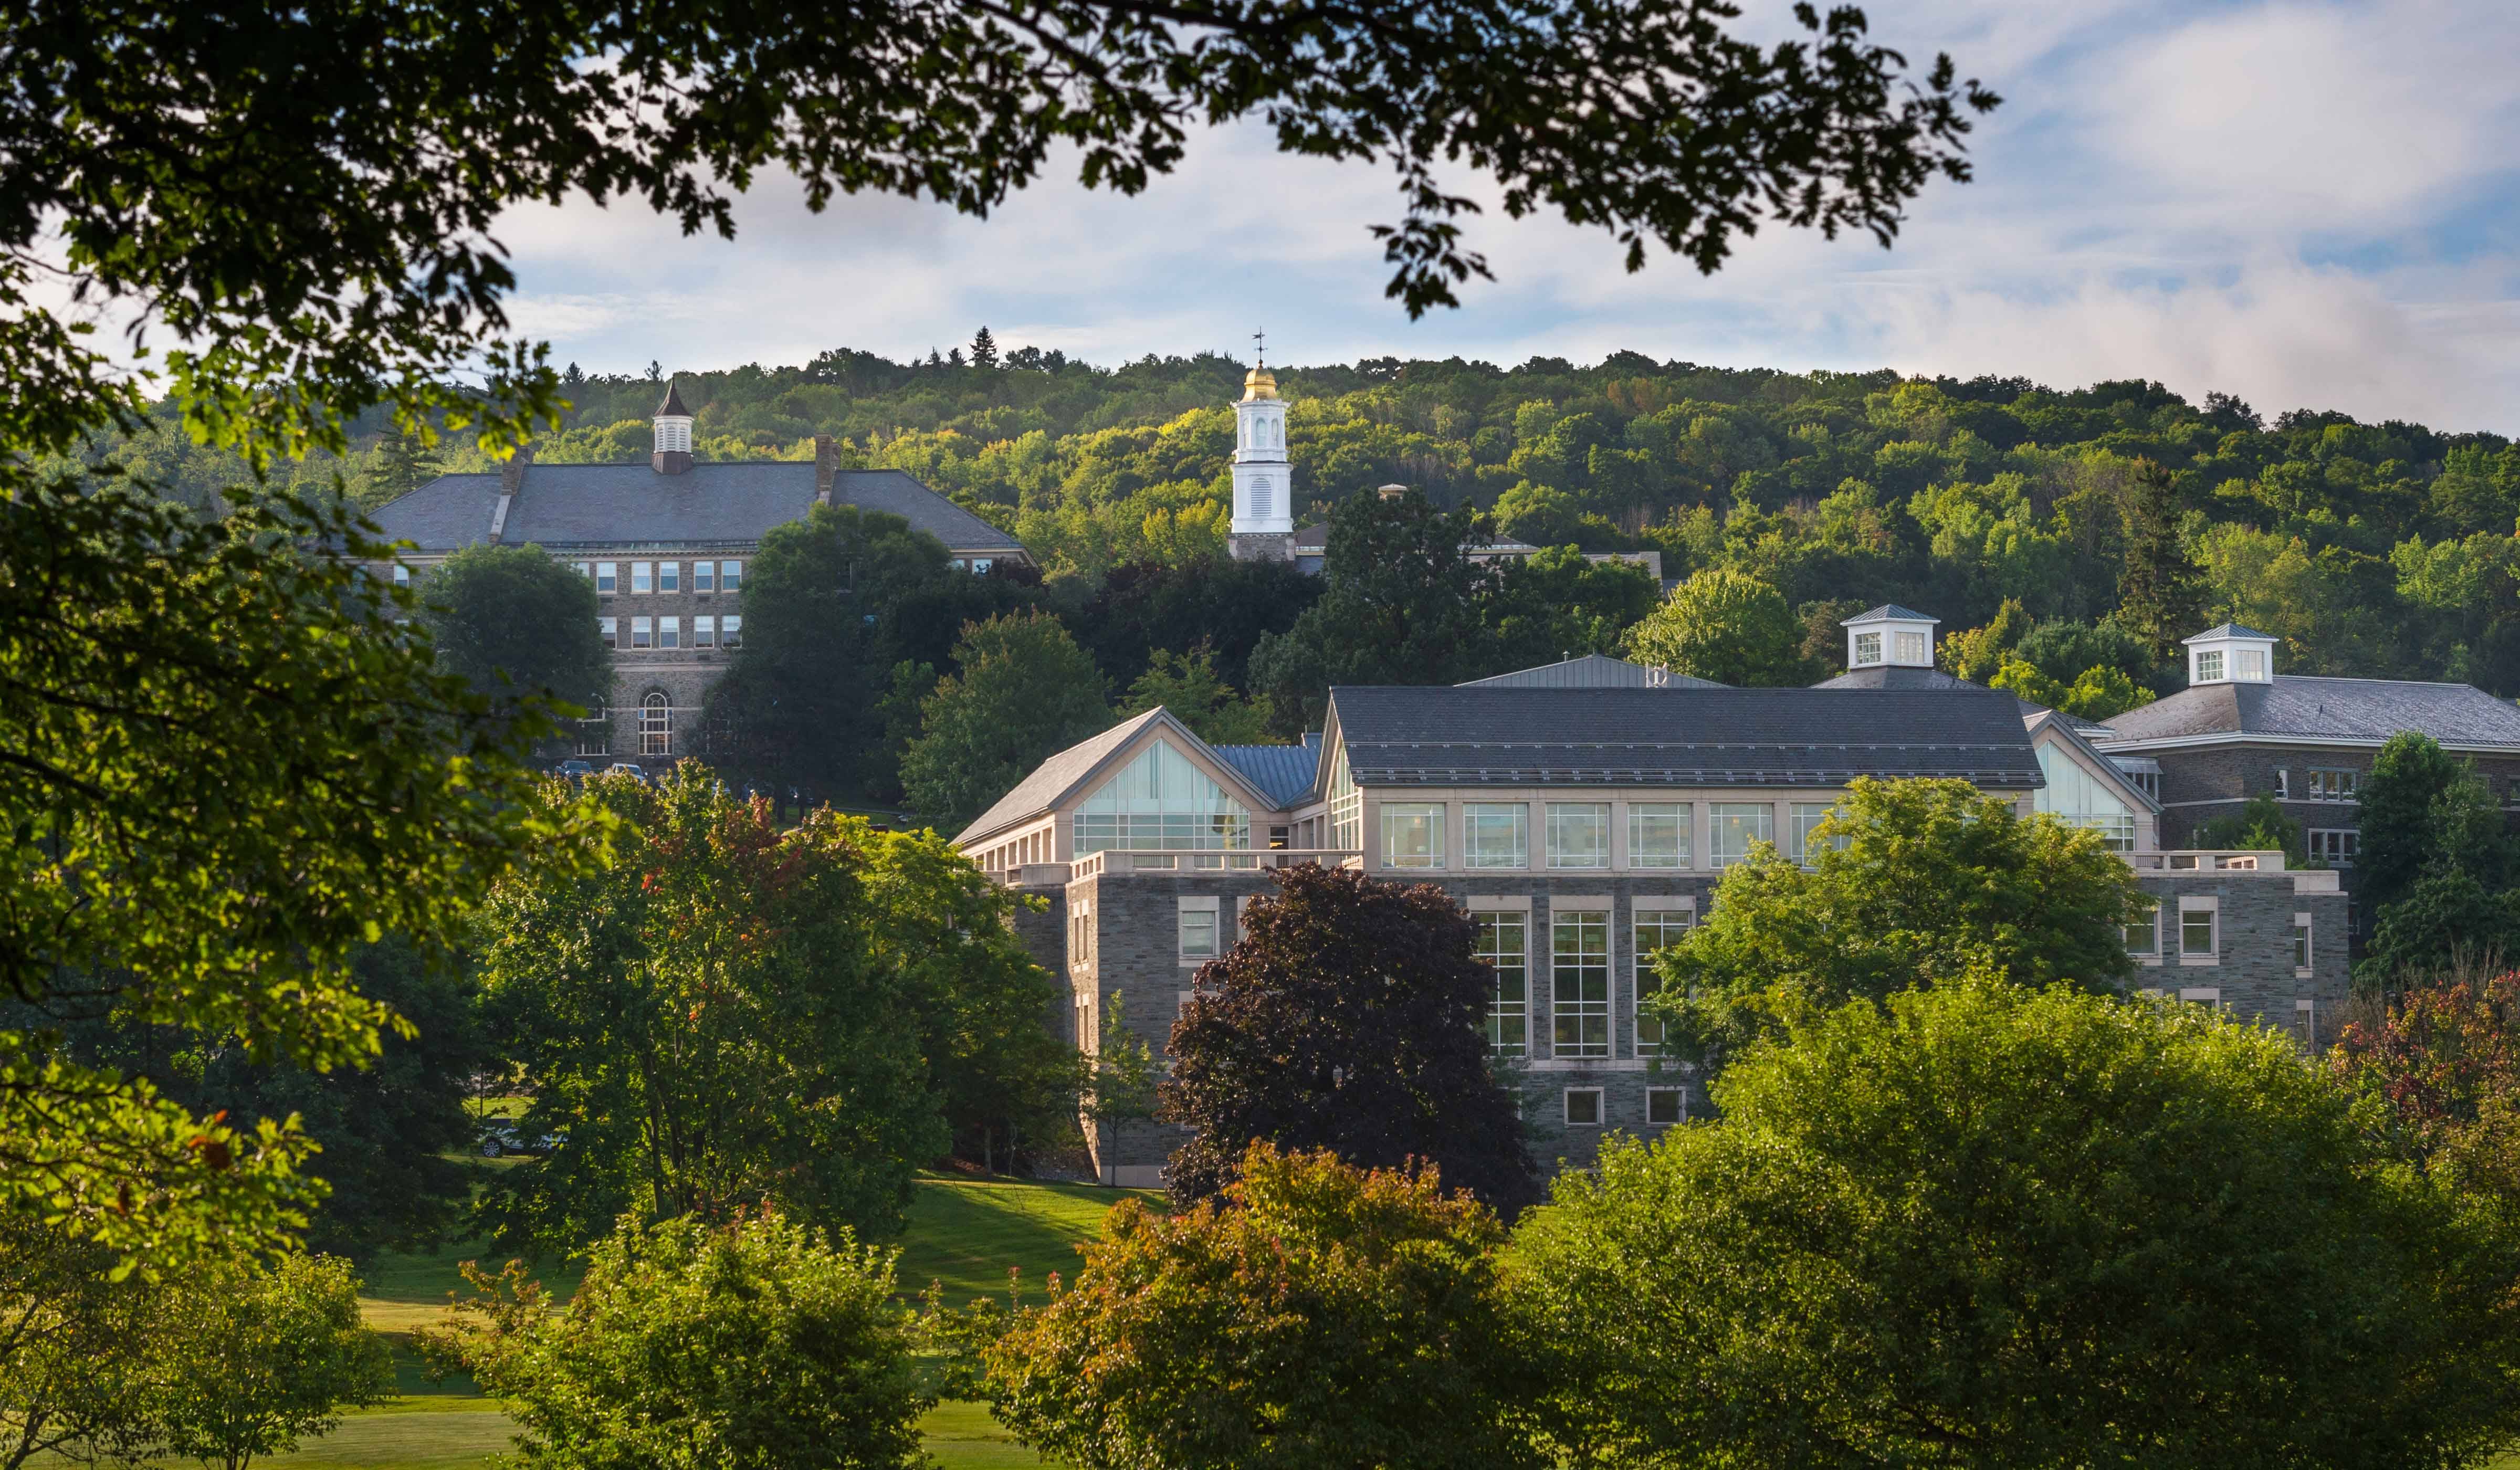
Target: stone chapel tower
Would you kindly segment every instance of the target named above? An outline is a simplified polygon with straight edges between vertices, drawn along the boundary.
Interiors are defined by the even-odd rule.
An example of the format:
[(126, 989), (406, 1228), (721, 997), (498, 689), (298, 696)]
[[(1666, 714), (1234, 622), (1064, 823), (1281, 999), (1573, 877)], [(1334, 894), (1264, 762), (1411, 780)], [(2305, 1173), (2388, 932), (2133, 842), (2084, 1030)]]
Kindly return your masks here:
[(1237, 404), (1238, 441), (1233, 467), (1233, 502), (1229, 552), (1234, 558), (1244, 560), (1291, 560), (1293, 540), (1291, 468), (1285, 442), (1286, 403), (1278, 397), (1274, 376), (1259, 362), (1246, 374), (1245, 394)]

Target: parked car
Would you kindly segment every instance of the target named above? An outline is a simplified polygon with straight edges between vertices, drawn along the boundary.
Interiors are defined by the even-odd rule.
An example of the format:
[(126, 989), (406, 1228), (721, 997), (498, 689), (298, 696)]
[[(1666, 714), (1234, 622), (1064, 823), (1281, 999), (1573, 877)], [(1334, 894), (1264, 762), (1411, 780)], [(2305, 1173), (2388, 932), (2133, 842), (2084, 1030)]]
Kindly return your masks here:
[(578, 759), (569, 759), (560, 763), (556, 770), (557, 775), (578, 784), (597, 772), (592, 762)]
[(607, 769), (607, 775), (625, 775), (644, 783), (648, 783), (651, 780), (641, 765), (629, 762), (615, 762)]
[(498, 1158), (508, 1154), (547, 1154), (560, 1145), (562, 1136), (556, 1133), (547, 1133), (529, 1139), (512, 1119), (491, 1119), (480, 1127), (478, 1137), (478, 1152), (484, 1158)]

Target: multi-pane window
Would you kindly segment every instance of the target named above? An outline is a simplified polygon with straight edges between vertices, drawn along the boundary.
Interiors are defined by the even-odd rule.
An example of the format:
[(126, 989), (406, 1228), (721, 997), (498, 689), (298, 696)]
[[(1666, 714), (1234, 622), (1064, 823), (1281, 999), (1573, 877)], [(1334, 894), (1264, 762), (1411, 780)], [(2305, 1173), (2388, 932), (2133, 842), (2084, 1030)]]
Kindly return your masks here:
[(713, 561), (702, 560), (693, 563), (694, 592), (700, 595), (711, 595), (715, 589), (715, 565)]
[(2313, 940), (2312, 917), (2306, 913), (2296, 913), (2294, 917), (2292, 947), (2294, 967), (2299, 971), (2309, 971), (2313, 962)]
[(595, 577), (597, 589), (600, 596), (613, 595), (617, 591), (616, 562), (596, 562), (595, 567)]
[(1443, 867), (1444, 805), (1440, 803), (1384, 803), (1380, 807), (1381, 861), (1383, 867), (1399, 869), (1434, 869)]
[(1524, 1056), (1527, 1051), (1529, 935), (1529, 915), (1519, 912), (1481, 912), (1474, 914), (1477, 934), (1475, 958), (1490, 965), (1495, 975), (1488, 1019), (1488, 1037), (1491, 1047), (1502, 1055)]
[(1564, 1118), (1567, 1126), (1598, 1127), (1603, 1122), (1603, 1093), (1601, 1089), (1567, 1089), (1564, 1093)]
[(2316, 1032), (2315, 1002), (2305, 999), (2296, 1001), (2293, 1021), (2293, 1037), (2297, 1049), (2306, 1054), (2312, 1052), (2316, 1047)]
[(1606, 1057), (1610, 1054), (1609, 914), (1598, 912), (1576, 911), (1552, 913), (1552, 1007), (1553, 1054), (1560, 1057)]
[(1524, 803), (1470, 803), (1463, 806), (1465, 867), (1476, 869), (1524, 869), (1528, 867), (1528, 805)]
[(1632, 869), (1680, 869), (1688, 866), (1690, 858), (1690, 808), (1685, 803), (1632, 803), (1629, 807), (1628, 863)]
[(586, 561), (579, 561), (572, 564), (575, 571), (581, 576), (591, 579), (593, 575), (593, 563)]
[(730, 559), (719, 562), (719, 582), (721, 591), (732, 594), (740, 591), (743, 565), (742, 561)]
[(392, 583), (398, 587), (408, 587), (411, 583), (411, 570), (407, 565), (397, 562), (392, 566)]
[(2223, 679), (2225, 670), (2225, 658), (2222, 650), (2200, 650), (2196, 656), (2196, 681), (2201, 682), (2211, 682)]
[(1882, 635), (1878, 632), (1867, 632), (1857, 634), (1854, 641), (1854, 663), (1859, 666), (1878, 664), (1882, 661)]
[(653, 564), (646, 561), (631, 562), (631, 591), (633, 595), (646, 595), (653, 592)]
[(659, 564), (658, 571), (657, 588), (660, 593), (672, 594), (679, 592), (680, 562), (667, 561)]
[(640, 719), (641, 752), (646, 757), (669, 756), (671, 752), (671, 709), (666, 695), (661, 692), (650, 692), (643, 700)]
[(2130, 954), (2139, 957), (2150, 957), (2158, 954), (2158, 904), (2148, 899), (2142, 902), (2140, 913), (2124, 925), (2125, 946)]
[(697, 648), (710, 648), (716, 646), (716, 619), (714, 615), (698, 615), (694, 618), (693, 646)]
[(1180, 959), (1185, 962), (1201, 962), (1216, 958), (1218, 951), (1218, 911), (1213, 908), (1183, 907), (1179, 912), (1178, 926)]
[[(1831, 803), (1793, 803), (1790, 814), (1791, 826), (1787, 856), (1792, 862), (1808, 865), (1816, 862), (1817, 853), (1813, 850), (1814, 834), (1832, 810)], [(1842, 834), (1832, 840), (1840, 847), (1846, 845), (1848, 838)]]
[(2180, 915), (2182, 959), (2214, 958), (2218, 955), (2217, 932), (2217, 911), (2214, 907), (2183, 904)]
[(2331, 868), (2343, 869), (2353, 867), (2358, 843), (2358, 832), (2353, 829), (2330, 829), (2311, 828), (2306, 831), (2306, 845), (2310, 856), (2322, 860)]
[(666, 616), (659, 619), (658, 644), (659, 648), (672, 649), (680, 647), (680, 616)]
[(633, 616), (632, 621), (632, 647), (642, 649), (651, 648), (653, 640), (652, 619), (648, 616)]
[(605, 698), (600, 692), (588, 701), (588, 715), (579, 722), (575, 754), (581, 757), (609, 755), (610, 721)]
[(740, 647), (742, 643), (742, 620), (740, 615), (723, 615), (721, 619), (721, 646), (730, 649)]
[(1108, 850), (1145, 852), (1243, 850), (1249, 847), (1249, 812), (1170, 743), (1157, 739), (1088, 797), (1073, 817), (1076, 856)]
[(1676, 1088), (1647, 1089), (1646, 1095), (1646, 1122), (1653, 1126), (1674, 1126), (1686, 1121), (1685, 1091)]
[(600, 638), (605, 647), (611, 648), (618, 646), (618, 620), (610, 615), (598, 618)]
[(2308, 798), (2317, 801), (2350, 801), (2356, 799), (2359, 782), (2359, 772), (2348, 769), (2311, 768), (2308, 772)]
[(1910, 630), (1898, 632), (1895, 636), (1895, 645), (1899, 663), (1909, 665), (1923, 665), (1926, 661), (1926, 637), (1922, 632)]
[(1653, 961), (1656, 952), (1682, 941), (1689, 929), (1693, 915), (1688, 911), (1637, 911), (1634, 921), (1634, 992), (1637, 1006), (1636, 1035), (1638, 1055), (1655, 1054), (1663, 1040), (1663, 1020), (1649, 1012), (1647, 1002), (1660, 990), (1661, 976)]
[(1710, 833), (1714, 867), (1725, 868), (1745, 860), (1753, 844), (1762, 841), (1774, 842), (1774, 806), (1767, 803), (1715, 803), (1710, 806)]
[(1362, 791), (1354, 784), (1343, 740), (1332, 753), (1329, 779), (1327, 785), (1327, 803), (1331, 847), (1345, 851), (1358, 850), (1362, 844)]
[(2236, 677), (2242, 681), (2263, 681), (2267, 678), (2266, 653), (2264, 649), (2241, 649), (2236, 651)]
[(1547, 866), (1551, 869), (1603, 869), (1609, 866), (1609, 806), (1605, 803), (1550, 803), (1547, 807)]

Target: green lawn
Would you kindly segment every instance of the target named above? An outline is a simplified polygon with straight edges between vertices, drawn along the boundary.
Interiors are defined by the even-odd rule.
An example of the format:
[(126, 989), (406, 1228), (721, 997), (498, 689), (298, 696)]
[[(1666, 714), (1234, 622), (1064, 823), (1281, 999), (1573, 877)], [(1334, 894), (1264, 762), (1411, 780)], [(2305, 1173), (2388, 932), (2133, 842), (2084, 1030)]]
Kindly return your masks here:
[[(409, 1333), (441, 1315), (450, 1293), (463, 1289), (459, 1263), (475, 1259), (494, 1270), (503, 1260), (467, 1241), (425, 1255), (387, 1255), (370, 1266), (361, 1302), (366, 1320), (395, 1345), (398, 1386), (403, 1398), (348, 1417), (337, 1432), (275, 1460), (298, 1470), (342, 1466), (473, 1470), (509, 1448), (510, 1420), (466, 1378), (432, 1385), (409, 1346)], [(1098, 1234), (1105, 1212), (1122, 1197), (1159, 1198), (1152, 1192), (933, 1175), (918, 1180), (897, 1277), (904, 1295), (915, 1295), (931, 1280), (942, 1281), (949, 1303), (1006, 1291), (1008, 1268), (1017, 1269), (1026, 1299), (1039, 1301), (1051, 1271), (1071, 1275), (1082, 1263), (1075, 1247)], [(979, 1403), (942, 1403), (922, 1423), (927, 1448), (944, 1470), (1000, 1470), (1040, 1465), (1038, 1457), (1007, 1437)], [(529, 1262), (543, 1284), (563, 1300), (583, 1276), (579, 1262)]]

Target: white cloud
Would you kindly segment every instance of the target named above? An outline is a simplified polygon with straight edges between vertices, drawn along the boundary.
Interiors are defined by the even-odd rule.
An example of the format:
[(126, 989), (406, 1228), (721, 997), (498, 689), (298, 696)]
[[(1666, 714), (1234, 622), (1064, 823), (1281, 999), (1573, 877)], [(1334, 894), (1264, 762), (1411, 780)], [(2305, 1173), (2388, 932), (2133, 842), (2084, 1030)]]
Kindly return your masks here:
[(1876, 36), (1920, 60), (1943, 48), (2009, 99), (1972, 141), (1978, 183), (1930, 186), (1895, 250), (1771, 228), (1712, 279), (1666, 255), (1632, 277), (1606, 233), (1484, 215), (1468, 228), (1501, 279), (1464, 288), (1464, 308), (1412, 323), (1380, 294), (1387, 271), (1363, 226), (1396, 212), (1387, 171), (1281, 156), (1256, 126), (1200, 135), (1181, 169), (1136, 199), (1085, 194), (1058, 170), (984, 222), (904, 200), (847, 199), (816, 217), (785, 187), (743, 200), (739, 243), (687, 238), (634, 206), (520, 210), (500, 223), (528, 290), (518, 316), (591, 369), (795, 361), (836, 344), (903, 354), (964, 340), (984, 320), (1008, 345), (1030, 341), (1102, 361), (1244, 345), (1257, 324), (1296, 362), (1458, 352), (1509, 364), (1537, 351), (1587, 359), (1616, 347), (1723, 364), (2024, 374), (2063, 386), (2113, 377), (2158, 378), (2182, 392), (2236, 391), (2269, 413), (2302, 404), (2459, 426), (2520, 430), (2520, 214), (2501, 155), (2520, 98), (2503, 60), (2520, 51), (2520, 10), (2490, 1), (2202, 6), (2165, 0), (2025, 7), (1989, 0), (1926, 0), (1874, 16)]

